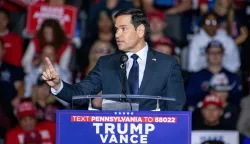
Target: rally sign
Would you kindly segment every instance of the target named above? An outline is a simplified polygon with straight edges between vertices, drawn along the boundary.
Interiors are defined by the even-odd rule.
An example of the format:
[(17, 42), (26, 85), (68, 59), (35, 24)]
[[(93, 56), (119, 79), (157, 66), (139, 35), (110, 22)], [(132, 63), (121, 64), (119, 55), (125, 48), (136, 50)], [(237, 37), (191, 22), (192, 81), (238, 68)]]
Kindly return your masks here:
[(59, 21), (66, 34), (69, 38), (72, 38), (74, 35), (76, 23), (77, 10), (75, 7), (67, 5), (63, 6), (53, 6), (45, 4), (37, 4), (29, 6), (28, 11), (27, 23), (26, 27), (28, 35), (29, 34), (34, 34), (40, 27), (40, 26), (44, 20), (49, 18), (56, 19)]
[(191, 144), (191, 112), (182, 112), (178, 111), (174, 112), (164, 111), (166, 112), (160, 111), (109, 111), (102, 111), (66, 110), (57, 110), (57, 139), (56, 144), (80, 143), (78, 142), (95, 144), (108, 143), (118, 143), (125, 144), (129, 143), (168, 144)]
[(219, 141), (225, 144), (239, 144), (239, 132), (235, 131), (219, 130), (196, 130), (192, 132), (192, 144), (201, 144), (207, 141)]

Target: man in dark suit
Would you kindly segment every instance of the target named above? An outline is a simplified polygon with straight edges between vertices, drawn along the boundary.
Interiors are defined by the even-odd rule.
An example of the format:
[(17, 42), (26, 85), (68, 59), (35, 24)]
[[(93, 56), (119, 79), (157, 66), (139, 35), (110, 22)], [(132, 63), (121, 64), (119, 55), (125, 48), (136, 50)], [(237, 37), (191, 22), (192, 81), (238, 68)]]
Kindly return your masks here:
[[(149, 48), (145, 40), (148, 38), (150, 26), (146, 15), (140, 9), (125, 9), (119, 11), (115, 16), (115, 24), (116, 32), (115, 37), (119, 50), (124, 51), (128, 57), (128, 61), (126, 63), (127, 89), (128, 94), (148, 95), (157, 96), (162, 96), (176, 99), (176, 101), (162, 102), (160, 104), (161, 110), (182, 110), (184, 104), (186, 99), (184, 89), (182, 78), (178, 62), (175, 58), (155, 51)], [(74, 85), (70, 85), (60, 80), (59, 74), (56, 71), (48, 58), (46, 60), (48, 65), (47, 69), (44, 70), (42, 78), (52, 87), (51, 90), (53, 94), (62, 99), (71, 102), (72, 96), (79, 95), (96, 94), (102, 91), (102, 94), (120, 94), (122, 90), (122, 72), (120, 58), (122, 54), (117, 54), (113, 55), (100, 57), (96, 65), (86, 78), (80, 82)], [(156, 108), (156, 100), (143, 100), (141, 99), (136, 101), (139, 102), (139, 110), (152, 110)]]

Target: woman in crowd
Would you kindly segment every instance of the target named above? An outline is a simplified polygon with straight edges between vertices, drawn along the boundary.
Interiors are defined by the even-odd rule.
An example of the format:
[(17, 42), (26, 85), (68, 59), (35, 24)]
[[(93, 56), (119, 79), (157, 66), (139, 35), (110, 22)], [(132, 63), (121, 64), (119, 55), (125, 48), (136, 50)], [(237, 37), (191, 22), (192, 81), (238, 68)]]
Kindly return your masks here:
[(40, 54), (41, 50), (41, 48), (45, 45), (49, 43), (53, 45), (56, 49), (57, 60), (56, 58), (56, 60), (62, 69), (67, 70), (69, 69), (69, 66), (71, 58), (72, 52), (72, 48), (70, 42), (67, 38), (65, 34), (58, 21), (53, 19), (47, 19), (42, 23), (41, 27), (34, 38), (32, 38), (28, 46), (22, 61), (22, 64), (24, 68), (26, 73), (29, 73), (32, 69), (35, 66), (39, 65), (39, 60), (37, 63), (37, 59)]

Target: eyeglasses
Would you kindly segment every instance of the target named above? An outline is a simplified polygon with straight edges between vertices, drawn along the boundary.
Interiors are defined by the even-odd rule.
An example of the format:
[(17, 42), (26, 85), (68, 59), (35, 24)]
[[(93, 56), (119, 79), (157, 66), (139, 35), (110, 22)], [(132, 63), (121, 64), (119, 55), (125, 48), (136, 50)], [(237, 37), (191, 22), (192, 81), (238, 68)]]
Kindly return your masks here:
[(103, 53), (107, 54), (110, 53), (110, 50), (105, 48), (96, 48), (95, 51), (97, 53)]
[(206, 21), (205, 19), (205, 24), (208, 25), (216, 26), (218, 23), (216, 20), (211, 20), (207, 19)]

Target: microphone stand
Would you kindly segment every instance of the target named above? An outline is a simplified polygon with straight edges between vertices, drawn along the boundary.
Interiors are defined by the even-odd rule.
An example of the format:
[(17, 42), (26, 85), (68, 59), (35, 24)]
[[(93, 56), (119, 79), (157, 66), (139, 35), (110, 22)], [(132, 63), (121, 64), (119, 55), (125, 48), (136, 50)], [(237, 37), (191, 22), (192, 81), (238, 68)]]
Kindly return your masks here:
[[(132, 111), (132, 105), (130, 99), (127, 98), (126, 84), (127, 84), (126, 69), (126, 63), (125, 62), (121, 65), (123, 65), (122, 70), (123, 81), (122, 82), (122, 94), (126, 97), (125, 102), (129, 102), (130, 106), (130, 110)], [(124, 99), (120, 99), (120, 101), (124, 101)]]

